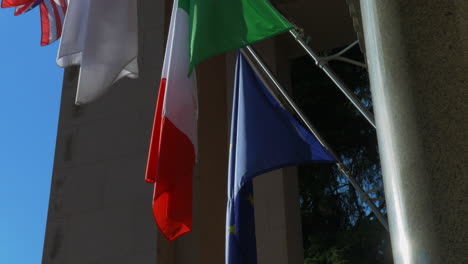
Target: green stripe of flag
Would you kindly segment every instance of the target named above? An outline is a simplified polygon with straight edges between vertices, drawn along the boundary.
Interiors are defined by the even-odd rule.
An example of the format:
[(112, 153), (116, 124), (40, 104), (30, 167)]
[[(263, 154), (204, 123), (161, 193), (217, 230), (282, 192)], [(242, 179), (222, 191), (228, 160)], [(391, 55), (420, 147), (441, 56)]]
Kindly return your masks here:
[(190, 73), (196, 65), (207, 58), (246, 46), (289, 30), (292, 26), (265, 0), (179, 0), (178, 6), (183, 9), (189, 14), (190, 28)]

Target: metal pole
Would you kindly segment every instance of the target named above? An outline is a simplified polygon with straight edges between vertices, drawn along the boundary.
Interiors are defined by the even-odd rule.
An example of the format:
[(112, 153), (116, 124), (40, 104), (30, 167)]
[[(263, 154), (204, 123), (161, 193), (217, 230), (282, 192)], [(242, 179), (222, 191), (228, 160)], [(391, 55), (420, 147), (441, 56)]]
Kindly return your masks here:
[[(376, 207), (370, 200), (368, 196), (362, 189), (355, 180), (348, 172), (345, 165), (341, 163), (340, 159), (336, 154), (329, 146), (295, 104), (282, 87), (273, 74), (266, 65), (257, 54), (253, 48), (248, 45), (246, 48), (251, 56), (255, 59), (256, 63), (262, 68), (263, 72), (267, 75), (270, 80), (275, 86), (277, 90), (282, 96), (300, 119), (306, 126), (309, 131), (314, 135), (322, 146), (329, 151), (332, 156), (338, 161), (337, 165), (340, 171), (345, 175), (356, 190), (357, 190), (361, 197), (371, 209), (372, 211), (388, 232), (388, 225), (386, 220), (381, 213)], [(256, 68), (250, 58), (246, 53), (244, 49), (241, 49), (241, 51), (244, 55), (253, 68)], [(267, 89), (271, 90), (270, 86), (265, 82)]]
[(295, 29), (291, 29), (289, 32), (294, 38), (306, 51), (315, 62), (319, 68), (321, 68), (327, 75), (352, 103), (364, 116), (373, 127), (376, 128), (373, 114), (369, 112), (355, 95), (344, 83), (329, 66), (326, 60), (322, 60), (306, 43), (301, 37), (299, 33)]
[(323, 57), (321, 57), (321, 60), (329, 62), (330, 61), (335, 60), (339, 60), (355, 65), (360, 67), (367, 68), (366, 64), (350, 59), (347, 58), (342, 56), (342, 54), (346, 53), (346, 52), (359, 43), (359, 42), (357, 39), (356, 41), (352, 43), (340, 51), (335, 54), (329, 56)]
[[(299, 117), (303, 123), (307, 126), (308, 130), (316, 137), (320, 144), (324, 146), (328, 151), (332, 152), (325, 143), (324, 139), (317, 133), (315, 129), (307, 119), (302, 114), (299, 109), (282, 88), (281, 84), (277, 81), (275, 77), (266, 65), (260, 58), (252, 47), (248, 46), (246, 48), (257, 63), (261, 67), (263, 71), (268, 77), (272, 83), (276, 86), (277, 89), (290, 106)], [(250, 59), (242, 48), (241, 51), (245, 56), (251, 65), (253, 64)], [(268, 85), (265, 86), (269, 89)]]
[(374, 214), (378, 219), (387, 231), (389, 231), (389, 229), (387, 221), (375, 205), (371, 200), (367, 193), (359, 186), (357, 182), (348, 172), (344, 164), (340, 162), (337, 165), (340, 171), (347, 177), (350, 182), (358, 192), (360, 194), (361, 198), (371, 209)]

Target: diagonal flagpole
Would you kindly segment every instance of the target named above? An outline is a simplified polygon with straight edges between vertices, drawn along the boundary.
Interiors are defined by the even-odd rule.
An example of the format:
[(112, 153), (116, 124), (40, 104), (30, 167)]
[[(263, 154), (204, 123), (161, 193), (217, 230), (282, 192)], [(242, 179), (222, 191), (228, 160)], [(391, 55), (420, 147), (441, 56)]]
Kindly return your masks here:
[[(387, 231), (388, 231), (388, 224), (386, 219), (371, 200), (367, 193), (362, 189), (354, 178), (350, 174), (346, 166), (337, 155), (329, 146), (299, 109), (293, 101), (288, 95), (277, 80), (276, 78), (266, 65), (257, 54), (253, 48), (249, 46), (240, 50), (253, 69), (257, 70), (257, 64), (274, 85), (276, 89), (287, 103), (289, 107), (291, 107), (295, 113), (306, 126), (309, 131), (314, 135), (323, 147), (329, 151), (338, 162), (337, 165), (338, 169), (346, 176), (349, 181), (358, 192), (361, 198), (369, 207)], [(273, 90), (265, 81), (265, 86), (271, 91)], [(256, 63), (255, 65), (250, 57), (252, 57)]]
[[(288, 21), (294, 28), (289, 30), (289, 32), (292, 36), (315, 62), (318, 67), (323, 70), (326, 74), (335, 84), (356, 108), (367, 120), (375, 129), (376, 126), (373, 114), (367, 109), (357, 97), (349, 88), (338, 76), (329, 65), (328, 62), (331, 58), (323, 58), (318, 55), (307, 43), (303, 38), (299, 27), (290, 21)], [(351, 45), (338, 53), (340, 54), (345, 52)], [(348, 62), (356, 65), (356, 62), (352, 62), (348, 61)], [(278, 8), (275, 9), (279, 12), (282, 13)], [(286, 17), (283, 13), (283, 16), (286, 20)], [(365, 65), (357, 65), (362, 67)]]
[(347, 86), (337, 75), (329, 65), (327, 59), (324, 59), (317, 55), (316, 51), (313, 51), (311, 47), (307, 45), (306, 41), (302, 38), (301, 34), (295, 29), (291, 29), (289, 32), (293, 37), (315, 62), (318, 67), (323, 70), (326, 74), (335, 84), (351, 102), (358, 110), (368, 121), (375, 129), (376, 127), (373, 114), (365, 107), (351, 90)]

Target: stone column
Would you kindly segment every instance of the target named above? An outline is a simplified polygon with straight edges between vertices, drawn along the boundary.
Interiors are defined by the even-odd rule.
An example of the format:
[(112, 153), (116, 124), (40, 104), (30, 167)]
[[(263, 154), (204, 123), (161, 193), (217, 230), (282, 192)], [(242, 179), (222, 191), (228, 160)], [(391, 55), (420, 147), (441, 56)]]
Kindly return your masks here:
[(394, 259), (396, 263), (468, 263), (468, 229), (466, 223), (468, 208), (467, 186), (468, 182), (468, 144), (466, 138), (468, 127), (468, 59), (466, 55), (468, 48), (468, 2), (464, 0), (428, 0), (424, 1), (412, 0), (361, 0), (366, 47), (382, 165)]
[[(194, 189), (196, 204), (194, 208), (194, 234), (196, 243), (197, 251), (195, 257), (200, 264), (217, 264), (224, 263), (225, 257), (225, 225), (227, 194), (228, 148), (229, 144), (227, 112), (226, 66), (225, 55), (220, 55), (205, 61), (197, 66), (197, 72), (199, 103), (198, 138), (198, 152), (197, 175)], [(191, 261), (186, 263), (195, 263)]]
[[(257, 246), (257, 258), (258, 264), (300, 264), (304, 262), (302, 238), (302, 232), (299, 202), (298, 178), (296, 167), (280, 169), (257, 176), (254, 180), (254, 194), (255, 222)], [(284, 51), (289, 43), (287, 41), (289, 36), (266, 40), (255, 45), (255, 47), (262, 58), (271, 70), (275, 72), (278, 79), (286, 89), (290, 89), (290, 67), (288, 53)]]
[(122, 264), (126, 263), (153, 264), (159, 259), (170, 259), (171, 255), (163, 247), (157, 244), (158, 235), (151, 209), (153, 186), (145, 182), (144, 178), (159, 79), (164, 55), (164, 12), (165, 6), (163, 1), (141, 0), (139, 4), (139, 35), (140, 77), (136, 79), (125, 78), (115, 83), (110, 91), (94, 102), (79, 107), (74, 105), (79, 70), (76, 66), (65, 69), (50, 199), (42, 262), (46, 264), (90, 264), (105, 263)]
[(293, 168), (280, 169), (258, 176), (254, 179), (254, 194), (256, 235), (257, 243), (257, 256), (258, 264), (281, 264), (285, 263), (294, 264), (299, 264), (304, 262), (302, 242), (301, 223), (299, 205), (297, 169)]

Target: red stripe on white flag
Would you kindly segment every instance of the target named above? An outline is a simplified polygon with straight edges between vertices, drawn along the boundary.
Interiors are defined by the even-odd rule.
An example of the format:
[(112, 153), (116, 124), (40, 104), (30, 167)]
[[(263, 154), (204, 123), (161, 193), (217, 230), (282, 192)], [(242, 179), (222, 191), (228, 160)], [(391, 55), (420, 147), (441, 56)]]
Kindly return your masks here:
[(50, 34), (54, 31), (51, 28), (52, 25), (55, 29), (55, 27), (54, 23), (50, 23), (54, 21), (51, 21), (49, 11), (47, 6), (44, 2), (40, 4), (41, 22), (41, 27), (42, 31), (41, 38), (41, 46), (45, 46), (49, 44), (50, 42)]
[(16, 16), (21, 15), (32, 10), (33, 6), (35, 5), (35, 1), (32, 2), (24, 5), (18, 6), (15, 8), (15, 12), (14, 15)]
[(163, 68), (161, 85), (158, 97), (146, 173), (146, 181), (155, 183), (153, 203), (153, 214), (158, 227), (168, 240), (172, 240), (192, 230), (192, 176), (196, 159), (197, 139), (197, 97), (195, 73), (188, 77), (189, 55), (189, 24), (188, 15), (184, 10), (177, 8), (176, 0), (173, 8)]
[(36, 0), (3, 0), (1, 6), (3, 8), (15, 7), (23, 5), (27, 5), (35, 1)]

